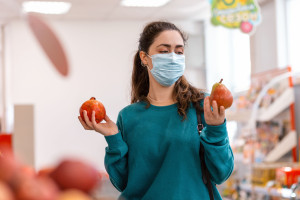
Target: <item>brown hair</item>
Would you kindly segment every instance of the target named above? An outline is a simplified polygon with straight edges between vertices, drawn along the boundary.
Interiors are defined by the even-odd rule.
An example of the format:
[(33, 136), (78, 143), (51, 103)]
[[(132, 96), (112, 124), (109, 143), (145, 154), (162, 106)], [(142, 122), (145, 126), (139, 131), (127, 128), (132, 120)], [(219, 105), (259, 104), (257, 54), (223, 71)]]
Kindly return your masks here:
[[(134, 58), (134, 62), (132, 74), (132, 82), (131, 99), (131, 103), (142, 101), (147, 102), (146, 108), (149, 108), (150, 103), (147, 97), (149, 90), (149, 78), (148, 71), (146, 67), (142, 66), (141, 61), (139, 54), (140, 51), (148, 52), (151, 45), (154, 41), (157, 36), (162, 32), (168, 30), (174, 30), (179, 32), (183, 40), (186, 44), (187, 38), (181, 30), (177, 28), (174, 24), (167, 22), (162, 21), (158, 21), (147, 24), (144, 29), (140, 36), (138, 50)], [(200, 100), (204, 98), (204, 94), (201, 90), (196, 88), (189, 83), (183, 75), (182, 77), (177, 80), (175, 84), (173, 96), (177, 101), (178, 107), (178, 111), (179, 115), (183, 117), (184, 121), (186, 118), (186, 111), (190, 106), (190, 102), (196, 103)], [(197, 109), (201, 109), (199, 104), (195, 104)]]

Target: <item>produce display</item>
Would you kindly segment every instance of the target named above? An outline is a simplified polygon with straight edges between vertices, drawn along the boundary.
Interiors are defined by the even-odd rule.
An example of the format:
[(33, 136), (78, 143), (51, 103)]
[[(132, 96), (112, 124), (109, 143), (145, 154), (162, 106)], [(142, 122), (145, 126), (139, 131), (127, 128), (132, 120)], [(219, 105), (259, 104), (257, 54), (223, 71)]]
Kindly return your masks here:
[(74, 159), (63, 159), (58, 165), (51, 168), (45, 168), (36, 173), (34, 169), (25, 165), (17, 159), (15, 157), (11, 150), (4, 149), (0, 149), (0, 200), (92, 200), (91, 195), (90, 195), (93, 189), (100, 185), (102, 177), (101, 176), (94, 167), (82, 161)]

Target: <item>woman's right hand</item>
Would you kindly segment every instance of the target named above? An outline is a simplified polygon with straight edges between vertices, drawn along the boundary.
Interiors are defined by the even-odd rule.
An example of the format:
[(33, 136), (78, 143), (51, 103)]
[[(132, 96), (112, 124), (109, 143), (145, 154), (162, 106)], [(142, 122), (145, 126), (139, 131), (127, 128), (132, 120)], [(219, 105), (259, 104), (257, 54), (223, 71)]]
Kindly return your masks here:
[(78, 118), (85, 130), (94, 130), (105, 136), (108, 136), (117, 134), (119, 132), (118, 129), (117, 125), (112, 121), (111, 122), (110, 118), (106, 115), (104, 119), (107, 122), (105, 123), (97, 123), (95, 119), (95, 110), (94, 112), (93, 110), (91, 122), (89, 119), (87, 115), (87, 111), (85, 109), (83, 112), (84, 117), (84, 121), (79, 115)]

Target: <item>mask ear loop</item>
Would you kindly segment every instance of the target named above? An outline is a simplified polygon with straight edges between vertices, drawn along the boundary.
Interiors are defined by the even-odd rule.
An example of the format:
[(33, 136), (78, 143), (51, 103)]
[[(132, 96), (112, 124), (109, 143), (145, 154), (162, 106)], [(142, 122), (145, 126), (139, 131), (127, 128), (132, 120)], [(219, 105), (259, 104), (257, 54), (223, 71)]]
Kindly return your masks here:
[(143, 67), (147, 67), (149, 66), (145, 65), (141, 60), (141, 64)]

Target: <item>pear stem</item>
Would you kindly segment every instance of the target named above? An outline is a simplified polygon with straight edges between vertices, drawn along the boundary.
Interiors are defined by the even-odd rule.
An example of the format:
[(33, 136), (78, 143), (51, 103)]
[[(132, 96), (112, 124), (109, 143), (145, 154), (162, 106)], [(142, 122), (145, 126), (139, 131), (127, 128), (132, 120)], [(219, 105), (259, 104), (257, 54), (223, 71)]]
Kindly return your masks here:
[(221, 79), (219, 83), (222, 83), (223, 79)]

